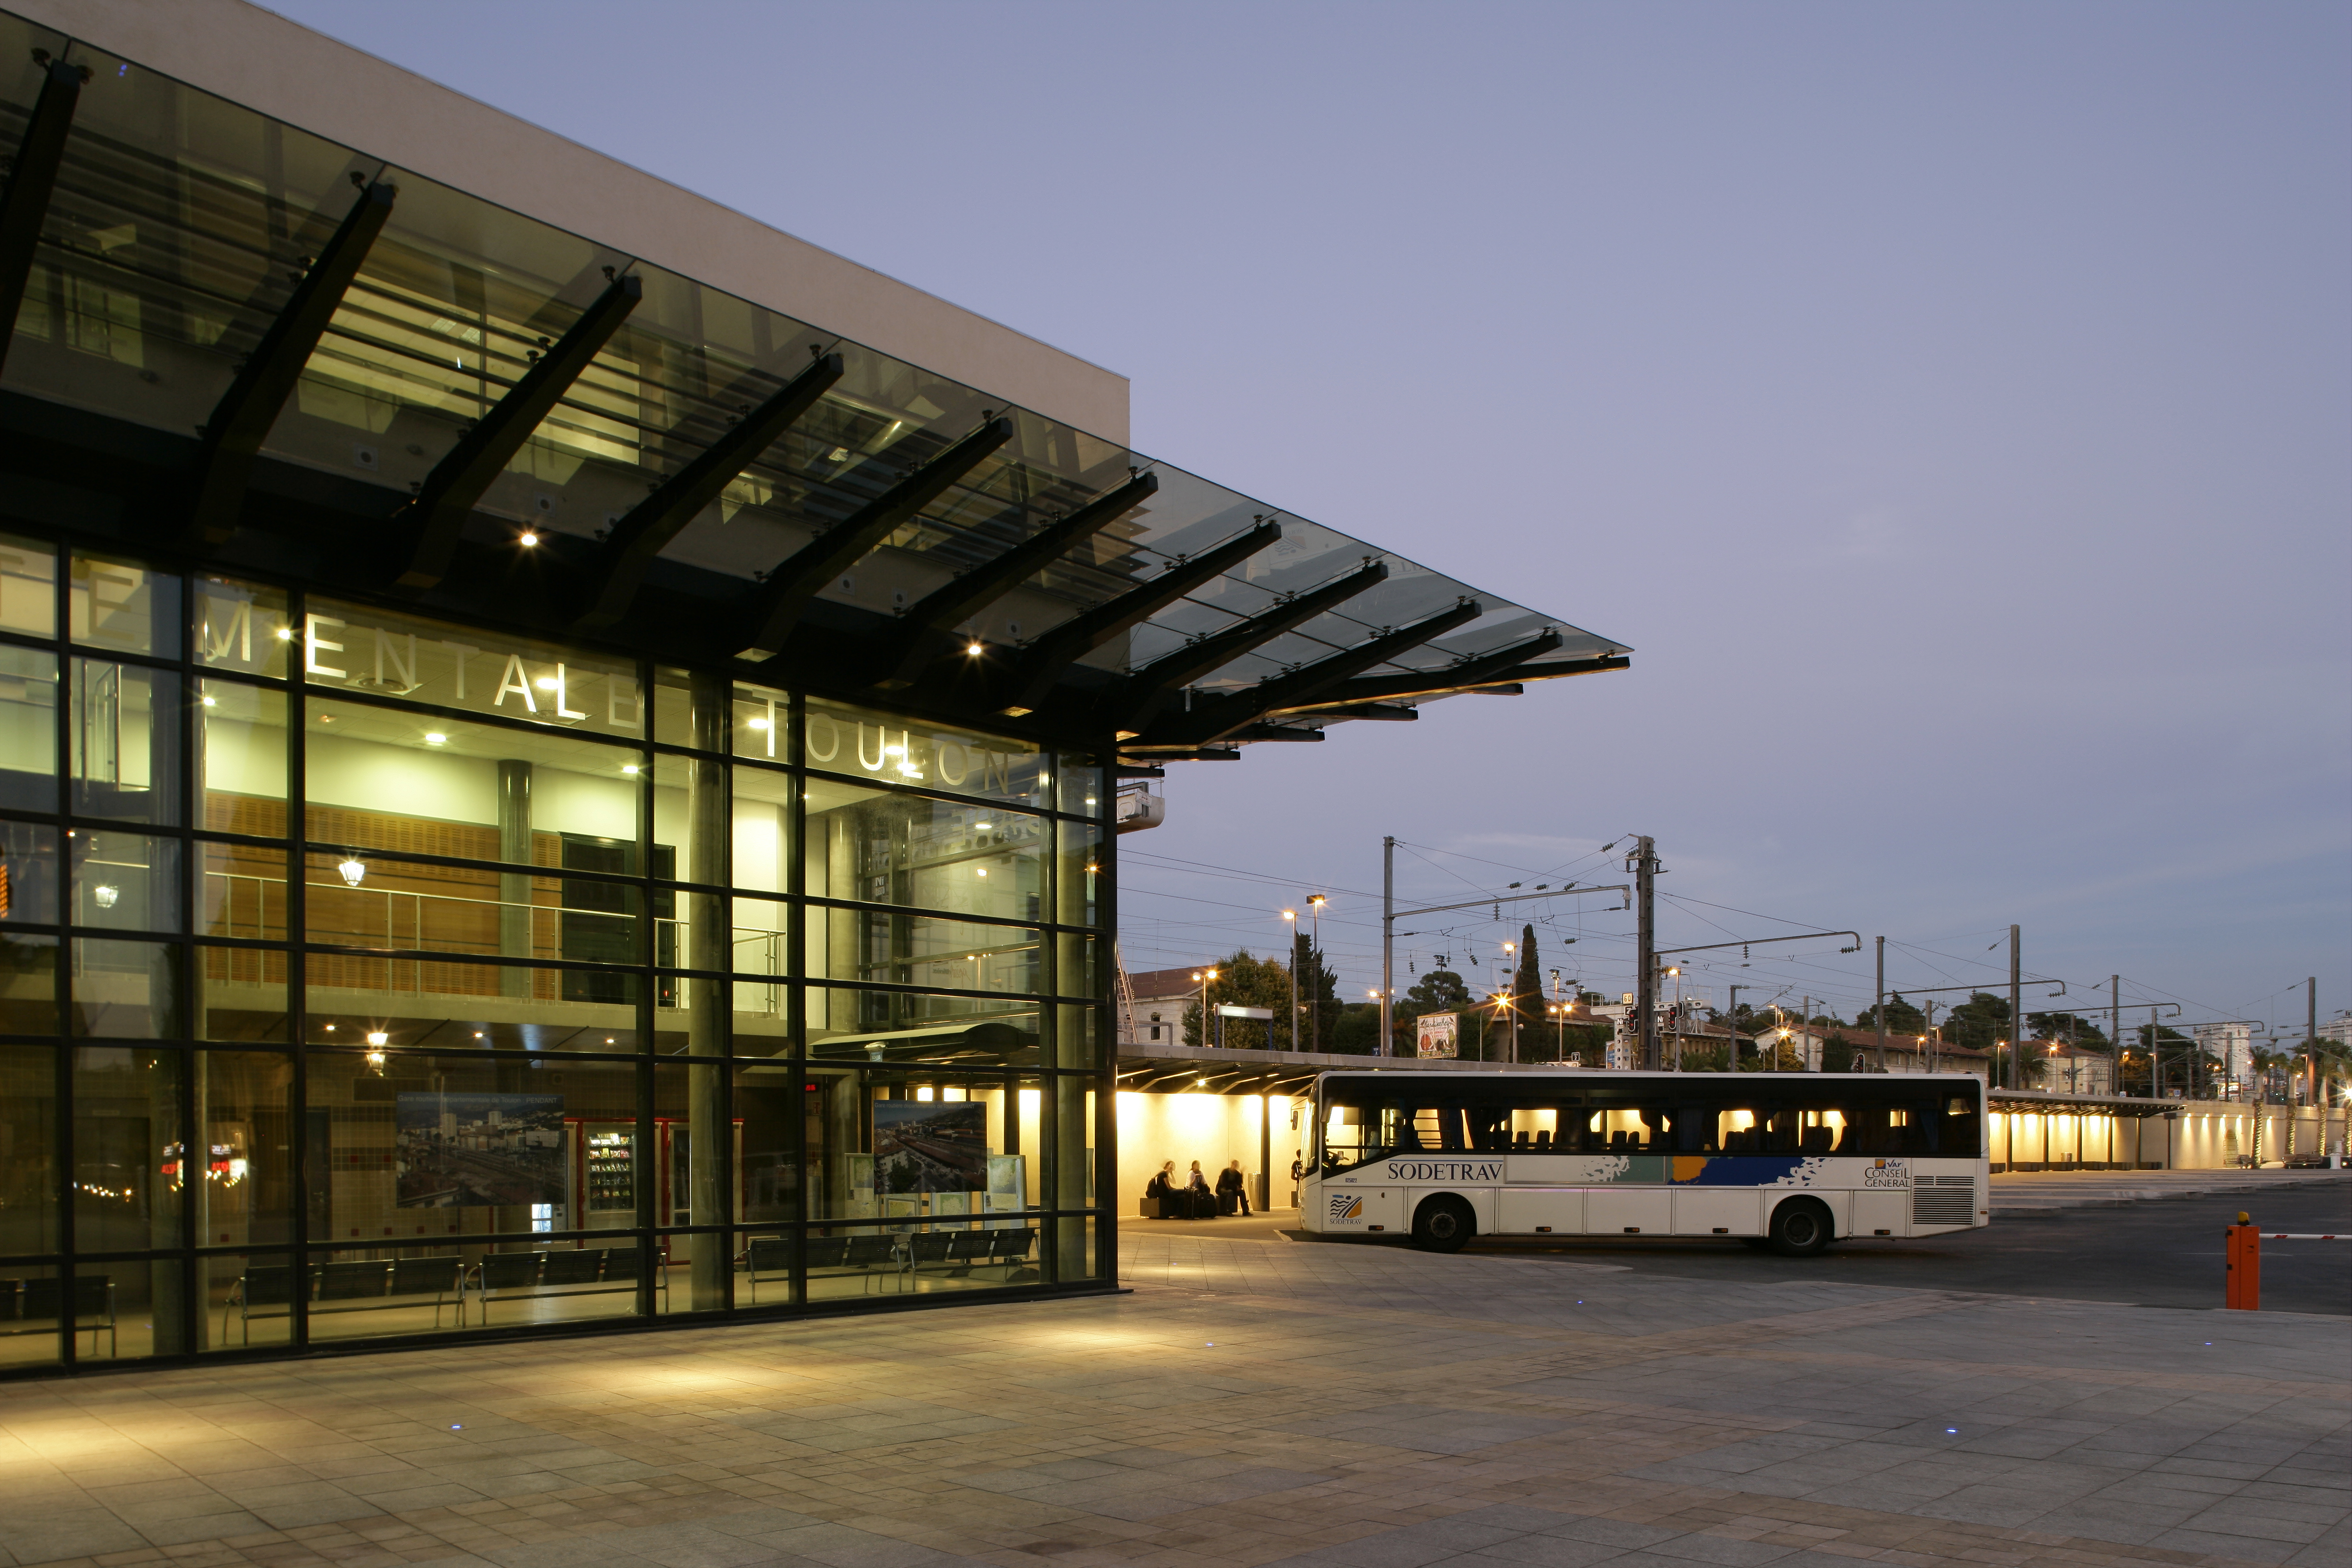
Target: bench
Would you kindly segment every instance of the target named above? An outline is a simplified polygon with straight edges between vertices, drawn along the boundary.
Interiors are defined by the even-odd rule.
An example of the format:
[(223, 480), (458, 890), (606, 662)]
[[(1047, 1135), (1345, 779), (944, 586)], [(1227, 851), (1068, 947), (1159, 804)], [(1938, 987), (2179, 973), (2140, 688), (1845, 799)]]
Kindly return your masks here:
[[(792, 1260), (791, 1238), (781, 1237), (751, 1237), (747, 1245), (746, 1262), (751, 1304), (757, 1305), (759, 1286), (764, 1275), (788, 1281)], [(810, 1256), (813, 1263), (828, 1241), (834, 1241), (837, 1251), (838, 1238), (812, 1237), (809, 1241)]]
[(450, 1257), (369, 1261), (331, 1261), (315, 1268), (308, 1310), (311, 1315), (423, 1307), (429, 1300), (434, 1311), (434, 1329), (439, 1329), (444, 1307), (451, 1307), (455, 1324), (465, 1325), (466, 1268), (461, 1258)]
[[(473, 1285), (486, 1326), (491, 1300), (530, 1300), (636, 1292), (642, 1249), (634, 1247), (597, 1249), (553, 1249), (487, 1255), (474, 1269)], [(667, 1270), (656, 1270), (655, 1286), (663, 1298), (662, 1310), (667, 1310)]]
[[(866, 1281), (869, 1291), (876, 1279), (904, 1275), (909, 1264), (900, 1236), (890, 1234), (833, 1236), (808, 1235), (803, 1241), (806, 1275), (810, 1279), (859, 1276)], [(744, 1257), (753, 1305), (757, 1303), (760, 1284), (788, 1281), (792, 1262), (792, 1239), (784, 1237), (751, 1237)]]
[[(310, 1315), (433, 1306), (435, 1330), (440, 1327), (443, 1309), (452, 1308), (456, 1325), (464, 1326), (467, 1271), (462, 1259), (455, 1257), (372, 1260), (335, 1260), (311, 1267), (307, 1283), (305, 1307)], [(226, 1340), (230, 1313), (237, 1314), (241, 1340), (250, 1344), (250, 1321), (291, 1316), (295, 1269), (289, 1265), (249, 1266), (234, 1284), (224, 1310), (223, 1340)]]
[[(64, 1282), (54, 1277), (26, 1279), (0, 1279), (0, 1335), (7, 1336), (58, 1332)], [(118, 1354), (113, 1285), (110, 1276), (77, 1275), (73, 1282), (71, 1326), (76, 1334), (86, 1329), (91, 1333), (90, 1355), (96, 1356), (98, 1337), (101, 1331), (109, 1337), (109, 1356)]]
[(1003, 1267), (1008, 1282), (1013, 1270), (1024, 1265), (1037, 1236), (1034, 1227), (1013, 1227), (999, 1229), (965, 1229), (932, 1232), (910, 1237), (909, 1268), (918, 1272), (929, 1266), (952, 1276), (968, 1276), (980, 1268)]

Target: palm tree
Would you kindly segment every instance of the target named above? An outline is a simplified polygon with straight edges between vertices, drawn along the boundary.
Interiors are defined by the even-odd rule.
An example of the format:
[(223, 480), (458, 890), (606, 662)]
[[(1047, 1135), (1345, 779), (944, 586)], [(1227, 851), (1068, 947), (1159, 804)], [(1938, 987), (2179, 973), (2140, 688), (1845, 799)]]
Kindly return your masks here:
[(2250, 1063), (2256, 1079), (2256, 1105), (2266, 1104), (2272, 1073), (2290, 1067), (2294, 1058), (2287, 1054), (2269, 1051), (2257, 1047), (2249, 1052)]

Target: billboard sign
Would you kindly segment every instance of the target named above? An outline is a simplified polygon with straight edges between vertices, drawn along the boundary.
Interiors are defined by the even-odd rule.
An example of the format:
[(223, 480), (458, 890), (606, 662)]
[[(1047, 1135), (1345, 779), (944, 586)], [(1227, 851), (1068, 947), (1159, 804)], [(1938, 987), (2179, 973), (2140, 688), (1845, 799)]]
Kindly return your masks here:
[(1418, 1057), (1423, 1058), (1455, 1058), (1458, 1055), (1458, 1031), (1460, 1016), (1455, 1013), (1424, 1015), (1415, 1021), (1418, 1042)]

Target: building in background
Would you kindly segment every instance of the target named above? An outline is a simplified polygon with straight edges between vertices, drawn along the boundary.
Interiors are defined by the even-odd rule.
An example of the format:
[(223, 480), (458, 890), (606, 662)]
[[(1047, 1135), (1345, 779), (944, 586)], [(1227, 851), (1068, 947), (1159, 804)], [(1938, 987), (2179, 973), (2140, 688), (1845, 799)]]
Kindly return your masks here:
[(2200, 1050), (2212, 1058), (2220, 1065), (2211, 1070), (2212, 1097), (2219, 1099), (2253, 1099), (2256, 1077), (2252, 1060), (2255, 1038), (2252, 1025), (2233, 1022), (2194, 1026), (2193, 1037)]
[(1131, 1032), (1122, 1019), (1120, 1045), (1182, 1044), (1184, 1013), (1200, 1001), (1201, 983), (1193, 977), (1202, 972), (1199, 968), (1179, 968), (1137, 973), (1129, 976), (1134, 1009)]
[(1456, 693), (1624, 667), (1622, 647), (1131, 450), (1124, 379), (238, 1), (20, 0), (0, 21), (0, 1372), (692, 1319), (1109, 1289), (1116, 1249), (1113, 975), (1118, 782)]
[(2117, 1093), (2115, 1058), (2104, 1052), (2048, 1040), (2032, 1040), (2025, 1043), (2026, 1060), (2034, 1078), (2034, 1087), (2072, 1095), (2112, 1096)]

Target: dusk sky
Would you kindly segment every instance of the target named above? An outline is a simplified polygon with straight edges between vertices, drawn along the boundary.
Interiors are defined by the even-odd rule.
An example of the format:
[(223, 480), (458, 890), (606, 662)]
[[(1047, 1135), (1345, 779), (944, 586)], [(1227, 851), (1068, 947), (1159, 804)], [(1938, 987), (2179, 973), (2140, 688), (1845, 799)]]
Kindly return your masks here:
[[(1279, 908), (1329, 890), (1324, 937), (1349, 996), (1377, 983), (1381, 836), (1402, 837), (1400, 896), (1432, 903), (1548, 879), (1623, 880), (1608, 841), (1655, 836), (1666, 945), (1840, 927), (1888, 937), (1891, 985), (2002, 981), (2008, 925), (2021, 923), (2027, 971), (2067, 981), (2070, 1003), (2179, 1001), (2181, 1017), (2301, 1025), (2304, 976), (2316, 975), (2323, 1022), (2352, 1002), (2352, 8), (2339, 4), (2129, 5), (635, 5), (280, 0), (286, 15), (1133, 378), (1135, 447), (1633, 647), (1632, 670), (1430, 704), (1418, 723), (1336, 725), (1328, 741), (1171, 769), (1167, 826), (1124, 839), (1126, 962), (1139, 971), (1282, 944)], [(1440, 954), (1487, 979), (1500, 942), (1542, 915), (1544, 963), (1611, 994), (1632, 986), (1630, 918), (1558, 904), (1401, 941), (1400, 987)], [(1870, 957), (1823, 942), (1693, 980), (1823, 996), (1846, 1017), (1870, 1002)]]

